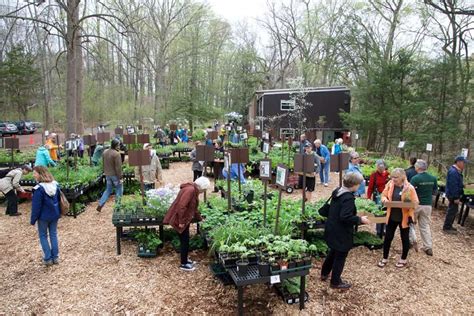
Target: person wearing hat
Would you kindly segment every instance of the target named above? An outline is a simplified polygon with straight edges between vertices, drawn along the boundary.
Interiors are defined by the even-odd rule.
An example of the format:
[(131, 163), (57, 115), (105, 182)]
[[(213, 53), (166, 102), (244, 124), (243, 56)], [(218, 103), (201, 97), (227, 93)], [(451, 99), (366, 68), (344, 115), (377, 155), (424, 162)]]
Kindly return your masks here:
[(25, 192), (23, 188), (20, 185), (20, 181), (22, 176), (27, 174), (32, 171), (31, 167), (27, 165), (24, 165), (20, 168), (14, 169), (8, 172), (4, 178), (0, 179), (0, 190), (5, 196), (7, 200), (6, 215), (13, 216), (18, 216), (22, 214), (18, 212), (18, 198), (15, 191)]
[[(162, 181), (162, 167), (159, 159), (155, 151), (149, 143), (145, 143), (143, 146), (143, 150), (148, 150), (150, 154), (151, 160), (150, 164), (142, 167), (142, 173), (144, 183), (145, 191), (155, 188), (155, 180), (160, 185)], [(140, 168), (135, 166), (135, 178), (140, 180)]]
[(448, 199), (449, 203), (443, 227), (443, 232), (453, 234), (457, 233), (457, 230), (453, 226), (454, 221), (459, 209), (460, 198), (463, 194), (463, 190), (464, 186), (463, 181), (463, 171), (467, 162), (466, 158), (463, 156), (457, 156), (453, 164), (448, 171), (446, 182), (446, 190), (445, 194)]
[(115, 138), (111, 142), (111, 147), (104, 152), (103, 157), (103, 166), (104, 174), (106, 178), (106, 189), (102, 195), (100, 199), (96, 210), (100, 212), (112, 192), (114, 186), (116, 190), (115, 195), (115, 201), (118, 202), (123, 194), (122, 164), (121, 156), (119, 152), (120, 146), (120, 140)]

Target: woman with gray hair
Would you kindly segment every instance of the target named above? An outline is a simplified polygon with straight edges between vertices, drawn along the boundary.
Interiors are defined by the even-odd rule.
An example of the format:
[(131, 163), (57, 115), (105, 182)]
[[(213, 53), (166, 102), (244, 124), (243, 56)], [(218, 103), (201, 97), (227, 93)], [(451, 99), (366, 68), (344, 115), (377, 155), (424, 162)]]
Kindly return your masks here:
[[(387, 171), (387, 167), (383, 159), (376, 160), (376, 171), (370, 175), (369, 183), (367, 193), (367, 198), (372, 200), (378, 204), (381, 204), (381, 194), (385, 188), (385, 186), (389, 179), (389, 172)], [(376, 229), (377, 235), (381, 238), (383, 237), (385, 224), (376, 224)]]
[(365, 194), (365, 180), (364, 180), (362, 172), (361, 173), (359, 162), (360, 164), (360, 157), (358, 153), (354, 151), (350, 153), (349, 169), (348, 167), (347, 173), (348, 172), (352, 172), (360, 174), (362, 179), (357, 191), (353, 193), (359, 197), (363, 197)]
[(325, 229), (324, 236), (330, 250), (323, 264), (321, 272), (321, 280), (325, 281), (329, 278), (329, 274), (332, 272), (330, 284), (331, 288), (346, 290), (352, 286), (348, 283), (343, 281), (341, 277), (347, 255), (353, 245), (353, 235), (355, 225), (364, 224), (369, 224), (370, 222), (366, 216), (358, 217), (355, 203), (355, 198), (353, 193), (357, 191), (363, 178), (359, 173), (348, 172), (344, 175), (343, 186), (334, 190), (331, 196), (332, 200), (327, 214), (321, 209), (321, 215), (326, 216), (327, 220), (325, 224)]
[(204, 177), (200, 177), (192, 183), (181, 184), (179, 193), (164, 218), (163, 223), (171, 225), (179, 234), (180, 242), (180, 246), (181, 262), (180, 269), (184, 271), (195, 271), (195, 262), (194, 262), (188, 258), (189, 246), (189, 227), (192, 221), (195, 220), (201, 221), (202, 218), (198, 210), (199, 200), (199, 194), (210, 188), (210, 182), (208, 178)]

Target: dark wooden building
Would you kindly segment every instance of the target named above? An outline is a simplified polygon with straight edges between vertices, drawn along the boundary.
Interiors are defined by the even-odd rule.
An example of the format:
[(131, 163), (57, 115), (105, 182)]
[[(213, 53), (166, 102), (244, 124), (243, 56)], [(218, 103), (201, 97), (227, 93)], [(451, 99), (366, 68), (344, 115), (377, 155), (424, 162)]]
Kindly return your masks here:
[[(303, 91), (307, 94), (305, 98), (310, 104), (304, 111), (304, 115), (306, 118), (306, 134), (312, 140), (319, 138), (325, 143), (332, 141), (337, 138), (343, 138), (345, 143), (350, 143), (350, 133), (343, 125), (340, 115), (341, 112), (350, 112), (350, 103), (351, 99), (350, 90), (346, 87), (326, 87), (324, 88), (307, 88)], [(289, 118), (284, 114), (294, 110), (295, 102), (290, 95), (298, 91), (291, 89), (279, 89), (275, 90), (265, 90), (257, 91), (254, 102), (249, 109), (249, 120), (252, 130), (258, 125), (261, 130), (273, 128), (274, 136), (279, 137), (283, 135), (292, 137), (297, 141), (300, 131), (298, 129), (299, 125), (298, 120)], [(269, 118), (279, 116), (281, 118), (274, 121), (273, 126), (269, 123), (265, 121), (258, 121), (258, 117)]]

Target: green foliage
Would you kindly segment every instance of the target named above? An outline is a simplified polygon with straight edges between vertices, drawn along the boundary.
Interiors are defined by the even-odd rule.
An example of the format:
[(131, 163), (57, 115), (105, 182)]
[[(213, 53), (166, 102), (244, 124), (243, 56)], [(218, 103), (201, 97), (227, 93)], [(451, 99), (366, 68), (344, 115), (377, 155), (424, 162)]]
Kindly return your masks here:
[(354, 233), (354, 237), (353, 239), (354, 245), (356, 245), (379, 246), (383, 244), (383, 240), (377, 236), (371, 233), (364, 231), (359, 231)]
[(195, 141), (201, 141), (205, 140), (205, 131), (201, 129), (198, 129), (194, 131), (192, 135), (192, 140)]
[(162, 242), (159, 237), (157, 233), (154, 231), (148, 230), (144, 230), (146, 231), (141, 231), (135, 234), (135, 237), (140, 245), (142, 245), (147, 249), (151, 250), (155, 250), (156, 248), (162, 244)]
[[(13, 156), (14, 160), (13, 158), (14, 163), (28, 163), (34, 160), (36, 156), (36, 152), (32, 150), (26, 150), (24, 151), (15, 151)], [(0, 150), (0, 163), (4, 164), (7, 163), (11, 163), (12, 159), (11, 151), (9, 150)]]

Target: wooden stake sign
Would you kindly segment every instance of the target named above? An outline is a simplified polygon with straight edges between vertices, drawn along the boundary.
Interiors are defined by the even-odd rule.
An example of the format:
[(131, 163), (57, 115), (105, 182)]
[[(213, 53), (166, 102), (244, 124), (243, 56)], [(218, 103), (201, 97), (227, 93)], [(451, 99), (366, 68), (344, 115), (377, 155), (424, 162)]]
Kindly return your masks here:
[(207, 134), (208, 139), (214, 140), (218, 138), (218, 132), (216, 131), (209, 131)]
[(20, 139), (12, 137), (14, 138), (8, 138), (4, 139), (4, 144), (6, 149), (10, 149), (11, 151), (11, 167), (13, 167), (14, 163), (14, 154), (15, 150), (19, 149), (19, 140)]
[(224, 169), (227, 170), (227, 189), (228, 209), (229, 213), (231, 210), (231, 188), (230, 181), (231, 163), (232, 163), (231, 158), (231, 153), (229, 152), (225, 152), (224, 155)]
[(139, 167), (140, 179), (141, 186), (142, 200), (144, 206), (145, 204), (145, 196), (144, 183), (142, 171), (142, 166), (150, 165), (151, 163), (151, 159), (149, 150), (130, 150), (128, 153), (128, 158), (129, 166), (137, 166)]
[(119, 135), (122, 136), (124, 134), (123, 129), (124, 128), (116, 127), (114, 131), (115, 135)]
[(137, 136), (137, 143), (141, 144), (150, 143), (150, 135), (148, 134), (140, 134), (138, 135)]
[[(232, 159), (232, 163), (237, 163), (238, 165), (238, 177), (239, 191), (239, 195), (241, 195), (241, 181), (240, 177), (241, 169), (241, 164), (245, 164), (249, 162), (249, 149), (247, 148), (238, 148), (234, 149), (228, 149), (231, 154)], [(230, 179), (230, 172), (228, 174)]]
[(267, 203), (268, 196), (267, 198), (267, 193), (268, 181), (270, 181), (272, 176), (271, 171), (271, 160), (269, 159), (261, 159), (259, 168), (260, 174), (260, 178), (264, 184), (264, 212), (263, 216), (264, 218), (263, 222), (265, 228), (266, 225)]
[(97, 133), (97, 142), (102, 144), (110, 140), (111, 136), (110, 138), (110, 133), (108, 132), (100, 132), (102, 133)]
[(84, 135), (83, 137), (84, 145), (90, 146), (89, 147), (89, 155), (90, 165), (92, 165), (92, 155), (91, 146), (95, 146), (97, 142), (96, 140), (96, 136), (94, 135)]
[(306, 213), (305, 212), (306, 189), (306, 177), (308, 173), (314, 173), (314, 155), (300, 154), (295, 154), (294, 161), (294, 171), (297, 173), (302, 173), (303, 178), (302, 197), (303, 198), (302, 205), (302, 214)]
[[(213, 147), (204, 145), (199, 145), (197, 146), (196, 147), (196, 160), (204, 162), (203, 166), (203, 170), (204, 170), (203, 176), (206, 176), (207, 172), (207, 162), (213, 162), (214, 160), (214, 153), (215, 149)], [(207, 202), (207, 195), (205, 190), (204, 193), (204, 201)]]
[(331, 155), (330, 162), (330, 170), (334, 172), (339, 172), (339, 186), (342, 186), (342, 175), (343, 177), (342, 171), (347, 169), (349, 166), (350, 154), (348, 153), (341, 153), (337, 155)]
[(132, 144), (136, 144), (137, 142), (137, 138), (136, 136), (138, 135), (123, 135), (123, 140), (124, 144), (130, 145)]
[(288, 180), (288, 172), (289, 172), (288, 168), (284, 165), (279, 165), (277, 166), (276, 177), (276, 184), (279, 190), (279, 195), (278, 199), (277, 210), (275, 226), (275, 235), (277, 235), (279, 231), (279, 218), (280, 214), (281, 204), (282, 191), (286, 189)]

